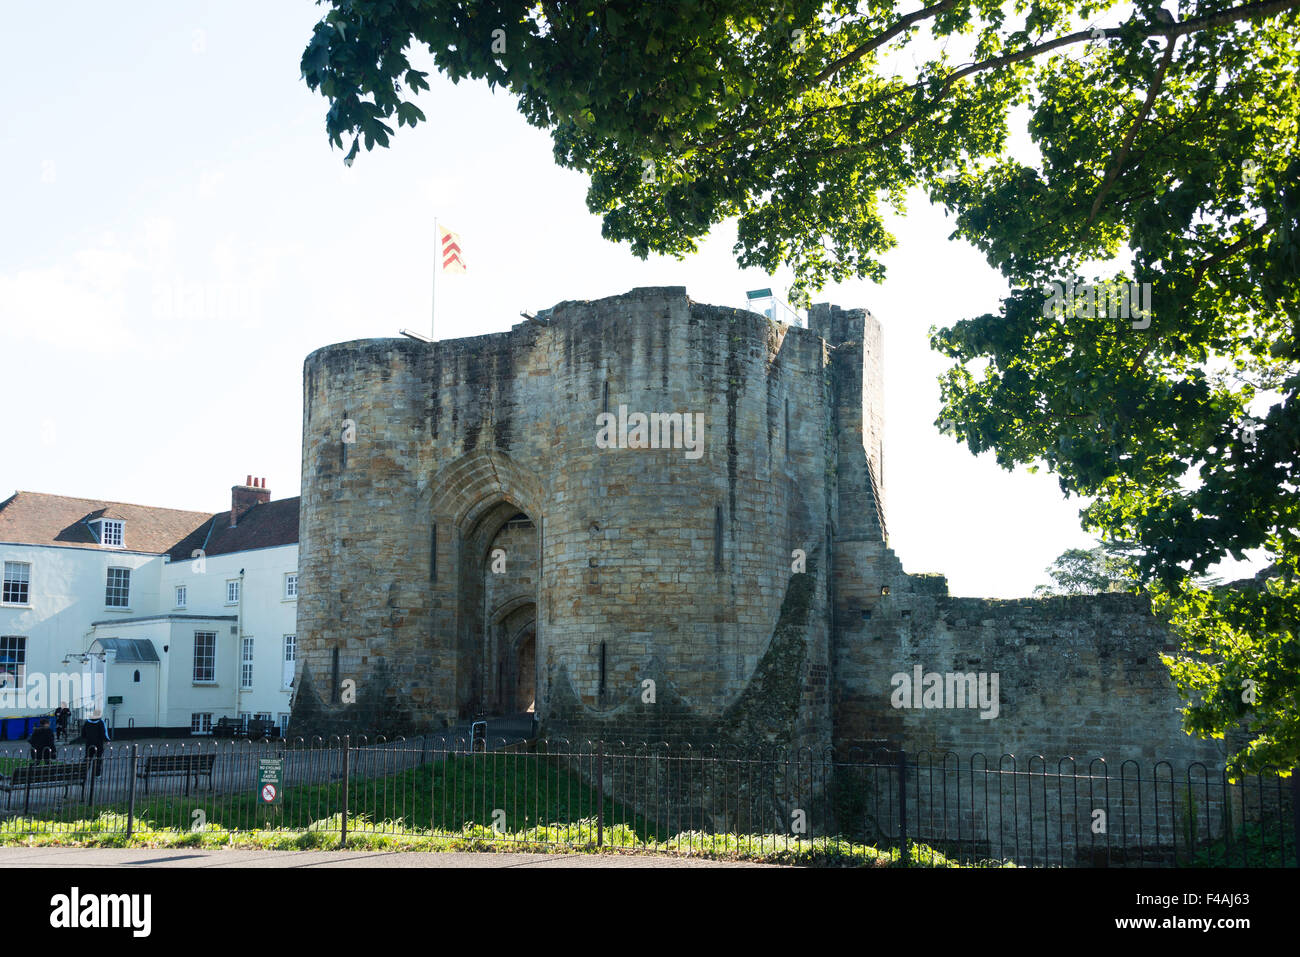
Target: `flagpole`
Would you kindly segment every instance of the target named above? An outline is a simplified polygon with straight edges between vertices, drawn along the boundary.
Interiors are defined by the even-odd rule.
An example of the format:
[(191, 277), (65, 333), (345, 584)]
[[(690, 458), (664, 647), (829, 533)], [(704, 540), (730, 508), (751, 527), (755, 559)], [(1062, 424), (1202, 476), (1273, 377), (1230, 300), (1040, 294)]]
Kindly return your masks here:
[(433, 267), (433, 275), (431, 283), (431, 338), (435, 338), (434, 333), (434, 328), (436, 317), (436, 279), (437, 273), (440, 267), (440, 250), (441, 244), (436, 215), (434, 219), (435, 243), (435, 253)]

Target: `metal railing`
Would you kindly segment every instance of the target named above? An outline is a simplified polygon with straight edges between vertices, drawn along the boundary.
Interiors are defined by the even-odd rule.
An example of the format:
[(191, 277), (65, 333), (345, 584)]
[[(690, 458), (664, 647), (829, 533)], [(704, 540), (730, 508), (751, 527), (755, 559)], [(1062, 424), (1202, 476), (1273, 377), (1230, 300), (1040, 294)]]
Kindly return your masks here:
[(1268, 772), (1233, 780), (1204, 764), (1078, 762), (886, 750), (760, 751), (680, 746), (427, 735), (415, 738), (342, 738), (252, 742), (114, 743), (97, 756), (80, 746), (61, 746), (54, 761), (33, 763), (26, 744), (0, 749), (0, 838), (250, 834), (301, 839), (300, 847), (365, 838), (393, 838), (417, 845), (610, 847), (801, 860), (829, 857), (908, 863), (1016, 864), (1022, 866), (1300, 866), (1300, 775)]

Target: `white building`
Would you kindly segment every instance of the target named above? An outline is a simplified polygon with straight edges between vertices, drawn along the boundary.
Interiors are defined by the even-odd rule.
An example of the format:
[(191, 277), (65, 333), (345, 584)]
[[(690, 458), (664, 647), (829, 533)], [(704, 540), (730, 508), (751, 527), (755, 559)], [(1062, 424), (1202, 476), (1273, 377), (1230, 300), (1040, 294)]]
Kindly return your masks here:
[(50, 713), (64, 700), (78, 713), (101, 709), (118, 734), (207, 734), (219, 718), (263, 717), (287, 727), (295, 653), (299, 498), (272, 501), (263, 483), (250, 479), (232, 488), (231, 510), (216, 515), (18, 491), (0, 505), (0, 562), (3, 568), (3, 591), (0, 595), (0, 717)]

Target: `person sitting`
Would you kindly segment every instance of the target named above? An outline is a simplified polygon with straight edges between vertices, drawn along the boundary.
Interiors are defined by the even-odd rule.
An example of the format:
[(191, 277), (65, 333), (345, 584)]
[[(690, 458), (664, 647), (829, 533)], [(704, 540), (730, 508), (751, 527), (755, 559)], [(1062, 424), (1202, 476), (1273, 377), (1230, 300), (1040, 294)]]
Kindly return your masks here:
[(55, 736), (50, 724), (50, 718), (41, 718), (36, 729), (32, 733), (29, 741), (31, 748), (31, 758), (33, 762), (48, 763), (57, 756)]

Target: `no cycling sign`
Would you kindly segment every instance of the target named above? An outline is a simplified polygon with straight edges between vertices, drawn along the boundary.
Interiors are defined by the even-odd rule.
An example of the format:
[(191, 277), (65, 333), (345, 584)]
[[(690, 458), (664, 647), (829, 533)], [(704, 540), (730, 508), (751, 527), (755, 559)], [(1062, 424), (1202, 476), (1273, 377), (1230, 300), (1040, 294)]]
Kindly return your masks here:
[(281, 803), (282, 793), (283, 759), (279, 758), (266, 759), (259, 759), (258, 796), (259, 803), (266, 805), (277, 805)]

